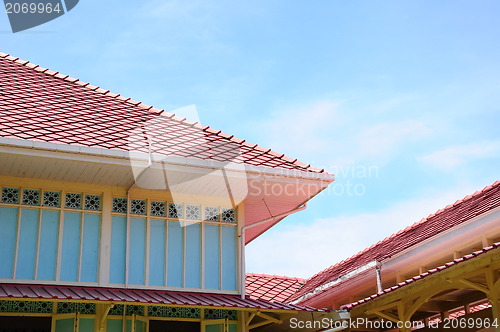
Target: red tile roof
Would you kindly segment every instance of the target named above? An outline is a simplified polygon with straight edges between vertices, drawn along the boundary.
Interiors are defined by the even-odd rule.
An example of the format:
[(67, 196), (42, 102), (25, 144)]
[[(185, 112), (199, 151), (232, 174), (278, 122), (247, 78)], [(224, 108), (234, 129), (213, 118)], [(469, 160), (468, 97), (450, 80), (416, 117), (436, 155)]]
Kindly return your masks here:
[[(13, 138), (130, 151), (128, 140), (133, 130), (144, 124), (153, 141), (152, 152), (165, 155), (226, 162), (238, 162), (248, 165), (318, 173), (322, 173), (323, 169), (317, 169), (280, 154), (221, 132), (130, 99), (59, 73), (38, 66), (0, 52), (0, 131), (0, 137)], [(143, 152), (148, 152), (148, 143), (142, 134), (136, 149)]]
[(460, 258), (433, 269), (400, 283), (381, 292), (356, 302), (342, 306), (340, 309), (351, 309), (356, 306), (362, 304), (386, 294), (413, 283), (424, 278), (461, 263), (477, 257), (490, 251), (500, 248), (500, 241), (490, 246), (482, 249), (471, 254), (466, 255)]
[(249, 298), (263, 300), (273, 302), (281, 302), (283, 303), (301, 287), (305, 284), (305, 279), (263, 274), (246, 273), (246, 292)]
[(17, 300), (29, 299), (34, 300), (94, 301), (99, 302), (138, 303), (150, 305), (200, 306), (205, 307), (218, 307), (238, 309), (253, 309), (276, 310), (299, 311), (323, 311), (325, 310), (280, 303), (273, 303), (266, 301), (247, 298), (243, 299), (238, 295), (217, 294), (171, 291), (147, 290), (121, 289), (113, 288), (91, 287), (44, 285), (6, 284), (0, 284), (0, 299)]
[[(500, 206), (500, 180), (493, 184), (448, 206), (402, 230), (397, 233), (390, 236), (351, 257), (336, 264), (330, 267), (308, 279), (303, 287), (289, 299), (298, 303), (302, 303), (302, 299), (317, 288), (375, 260), (381, 261), (394, 255), (440, 233), (467, 221), (475, 217)], [(330, 286), (316, 293), (320, 294), (331, 289)]]

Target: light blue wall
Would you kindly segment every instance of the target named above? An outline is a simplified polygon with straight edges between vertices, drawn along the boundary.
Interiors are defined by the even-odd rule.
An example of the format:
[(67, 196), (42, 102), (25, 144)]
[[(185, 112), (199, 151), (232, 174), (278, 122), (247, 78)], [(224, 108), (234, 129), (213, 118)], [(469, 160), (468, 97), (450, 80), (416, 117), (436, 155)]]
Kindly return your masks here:
[[(110, 283), (125, 284), (125, 275), (127, 252), (129, 256), (128, 285), (141, 285), (232, 290), (237, 290), (237, 246), (236, 227), (222, 224), (212, 224), (197, 222), (185, 223), (173, 221), (132, 217), (127, 231), (127, 217), (112, 215), (109, 273)], [(98, 283), (100, 232), (101, 234), (101, 214), (84, 211), (62, 211), (46, 209), (2, 206), (0, 210), (0, 239), (3, 243), (0, 247), (0, 278), (13, 279), (13, 267), (16, 266), (15, 278), (20, 279), (55, 280), (58, 273), (61, 281)], [(149, 255), (149, 279), (146, 283), (146, 254)], [(59, 253), (61, 260), (59, 266), (56, 261)], [(14, 264), (17, 246), (17, 262)]]
[(59, 228), (59, 211), (42, 211), (42, 222), (40, 240), (38, 271), (37, 279), (42, 280), (55, 280), (57, 255), (57, 251)]
[(205, 284), (205, 288), (212, 289), (220, 289), (220, 252), (219, 229), (219, 225), (205, 225)]
[(122, 216), (113, 216), (112, 219), (111, 250), (110, 255), (110, 283), (119, 283), (124, 284), (125, 282), (126, 250), (127, 236), (126, 217)]
[(63, 241), (62, 246), (62, 253), (60, 279), (64, 281), (77, 281), (78, 279), (79, 256), (80, 248), (81, 213), (77, 212), (65, 212), (64, 215)]
[[(16, 239), (18, 238), (17, 248), (16, 279), (56, 280), (57, 258), (59, 241), (60, 211), (25, 208), (0, 207), (0, 238), (2, 242), (0, 249), (0, 278), (12, 278), (13, 264), (16, 251)], [(81, 273), (81, 281), (97, 282), (97, 276), (99, 257), (99, 236), (101, 224), (101, 216), (97, 214), (84, 214), (83, 235), (83, 241), (81, 245), (81, 212), (64, 212), (60, 273), (60, 279), (64, 281), (78, 281), (80, 258), (80, 250), (82, 250)], [(19, 227), (19, 236), (16, 235)]]
[(237, 290), (237, 248), (236, 227), (222, 227), (221, 232), (222, 230), (222, 289), (227, 290)]
[[(64, 281), (79, 281), (79, 276), (81, 281), (92, 282), (97, 282), (99, 238), (101, 219), (100, 215), (92, 214), (83, 214), (83, 226), (82, 223), (82, 213), (78, 212), (64, 212), (64, 218), (63, 237), (61, 258), (60, 279)], [(80, 249), (81, 251), (81, 264), (80, 261)], [(83, 227), (83, 239), (82, 236), (82, 225)], [(79, 267), (80, 269), (80, 276), (79, 275)]]
[(184, 248), (183, 229), (179, 222), (174, 222), (170, 221), (172, 222), (168, 222), (168, 275), (167, 280), (168, 286), (182, 287), (183, 271), (183, 246)]
[(145, 284), (145, 264), (146, 242), (146, 220), (141, 218), (130, 218), (130, 243), (129, 266), (131, 267), (129, 270), (129, 277), (128, 282), (131, 284)]
[(165, 285), (165, 257), (166, 235), (166, 222), (161, 220), (152, 220), (150, 224), (150, 252), (149, 283), (150, 285), (163, 286)]
[(16, 270), (16, 279), (34, 279), (35, 264), (37, 253), (39, 210), (31, 209), (21, 209), (21, 219), (19, 240), (17, 261)]
[(185, 227), (186, 237), (186, 254), (185, 275), (186, 283), (185, 287), (190, 288), (201, 288), (201, 226), (198, 222), (194, 224), (190, 224)]
[(0, 278), (12, 278), (15, 250), (17, 229), (18, 209), (16, 208), (4, 207), (0, 207), (1, 226), (0, 229), (0, 239), (2, 244), (0, 247)]
[[(152, 219), (149, 226), (149, 285), (160, 286), (181, 287), (195, 289), (201, 288), (231, 290), (237, 290), (237, 250), (236, 227), (210, 224), (203, 225), (199, 222), (185, 223)], [(128, 284), (145, 285), (145, 262), (148, 231), (146, 219), (134, 217), (130, 219), (129, 250), (129, 271)], [(124, 283), (127, 238), (126, 217), (113, 216), (112, 235), (110, 281), (114, 283)], [(202, 276), (201, 265), (203, 236), (204, 238), (205, 262), (204, 285), (201, 284)], [(165, 283), (165, 265), (167, 265), (167, 279)], [(221, 270), (222, 272), (222, 285), (221, 281)]]
[(82, 253), (81, 276), (81, 281), (92, 282), (97, 282), (99, 255), (99, 244), (100, 234), (101, 216), (94, 214), (84, 214), (84, 220)]

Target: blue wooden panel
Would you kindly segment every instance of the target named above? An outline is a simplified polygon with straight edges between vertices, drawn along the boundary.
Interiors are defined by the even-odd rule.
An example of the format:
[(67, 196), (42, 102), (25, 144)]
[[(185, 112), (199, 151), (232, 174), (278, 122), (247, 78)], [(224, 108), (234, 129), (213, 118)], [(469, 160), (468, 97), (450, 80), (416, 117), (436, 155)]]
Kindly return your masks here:
[(42, 221), (40, 238), (39, 261), (37, 275), (37, 279), (42, 280), (55, 280), (56, 265), (57, 259), (57, 252), (59, 228), (59, 211), (42, 211)]
[(157, 286), (165, 286), (165, 245), (166, 241), (165, 234), (165, 228), (166, 222), (159, 220), (151, 220), (150, 225), (150, 259), (149, 266), (149, 284)]
[(146, 240), (146, 220), (141, 218), (130, 218), (130, 240), (129, 263), (130, 268), (129, 271), (129, 277), (128, 282), (131, 284), (145, 284), (145, 262)]
[(64, 212), (64, 227), (63, 234), (62, 255), (60, 273), (60, 279), (66, 281), (78, 281), (78, 270), (80, 246), (81, 220), (81, 213), (73, 212)]
[(222, 226), (222, 274), (222, 289), (227, 290), (237, 290), (237, 240), (236, 227)]
[(113, 216), (112, 219), (111, 250), (110, 255), (110, 283), (118, 283), (125, 284), (126, 251), (126, 240), (127, 236), (126, 217), (118, 216)]
[(2, 244), (0, 247), (0, 278), (12, 278), (16, 239), (17, 230), (18, 208), (0, 207), (0, 240)]
[(100, 235), (101, 216), (97, 214), (87, 214), (84, 215), (84, 219), (82, 255), (81, 276), (81, 281), (92, 282), (97, 282), (98, 266), (99, 243)]
[(183, 229), (179, 223), (170, 221), (168, 224), (168, 273), (167, 280), (168, 286), (182, 287), (183, 272)]
[(29, 209), (21, 209), (21, 220), (17, 259), (16, 272), (16, 279), (34, 279), (35, 266), (35, 262), (37, 254), (38, 230), (39, 216), (39, 210)]
[(77, 332), (94, 332), (94, 319), (90, 318), (81, 318), (79, 321), (79, 331)]
[(219, 226), (215, 225), (205, 225), (205, 264), (204, 262), (205, 270), (205, 288), (212, 289), (220, 289), (220, 255)]
[(185, 287), (190, 288), (200, 288), (201, 284), (201, 226), (198, 222), (194, 224), (191, 224), (185, 227), (186, 235), (186, 262), (185, 268), (186, 282)]

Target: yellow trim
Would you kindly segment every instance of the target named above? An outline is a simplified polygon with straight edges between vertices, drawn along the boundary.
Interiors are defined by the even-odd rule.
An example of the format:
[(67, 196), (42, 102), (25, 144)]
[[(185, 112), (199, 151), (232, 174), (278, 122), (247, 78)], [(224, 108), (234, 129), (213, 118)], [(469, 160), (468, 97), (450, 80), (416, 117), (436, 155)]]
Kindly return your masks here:
[(22, 317), (26, 316), (33, 317), (51, 317), (55, 314), (51, 313), (28, 313), (4, 312), (0, 312), (0, 316), (17, 316)]

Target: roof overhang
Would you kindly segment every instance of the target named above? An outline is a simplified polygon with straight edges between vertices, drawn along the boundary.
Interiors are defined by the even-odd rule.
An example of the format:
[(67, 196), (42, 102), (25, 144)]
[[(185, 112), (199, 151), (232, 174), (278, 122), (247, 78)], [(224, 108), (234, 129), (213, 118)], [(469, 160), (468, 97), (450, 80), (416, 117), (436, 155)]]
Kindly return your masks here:
[[(225, 163), (209, 160), (124, 151), (65, 144), (6, 138), (0, 137), (0, 175), (20, 177), (113, 186), (131, 189), (138, 188), (167, 191), (171, 194), (194, 195), (216, 197), (226, 201), (225, 206), (236, 206), (244, 202), (245, 226), (292, 210), (302, 205), (327, 187), (335, 178), (330, 174), (245, 165), (239, 161)], [(246, 244), (281, 220), (276, 219), (249, 229), (246, 234)]]
[[(388, 275), (416, 262), (425, 260), (426, 257), (431, 257), (437, 252), (449, 252), (449, 248), (453, 248), (456, 243), (466, 243), (469, 239), (478, 238), (489, 232), (498, 232), (500, 225), (500, 206), (481, 214), (465, 222), (427, 239), (404, 250), (391, 257), (388, 257), (379, 261), (384, 275)], [(347, 295), (360, 289), (367, 287), (366, 278), (376, 279), (375, 260), (366, 265), (355, 269), (317, 287), (312, 291), (291, 302), (300, 305), (321, 306), (334, 300), (335, 296)]]
[(472, 303), (483, 302), (488, 298), (495, 298), (494, 293), (498, 291), (497, 287), (499, 280), (497, 276), (500, 269), (500, 243), (496, 243), (491, 246), (460, 258), (405, 281), (362, 300), (340, 307), (350, 311), (352, 317), (371, 317), (375, 316), (397, 322), (401, 316), (414, 320), (426, 319), (442, 312), (454, 311)]
[(215, 308), (235, 310), (262, 310), (270, 312), (297, 312), (301, 311), (312, 312), (326, 312), (326, 310), (279, 303), (268, 302), (261, 300), (243, 299), (238, 295), (187, 292), (179, 291), (133, 289), (126, 289), (99, 287), (65, 286), (54, 285), (0, 284), (0, 300), (18, 300), (60, 301), (102, 303), (166, 306), (177, 306), (211, 308)]

